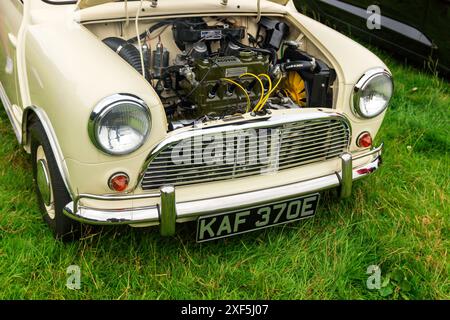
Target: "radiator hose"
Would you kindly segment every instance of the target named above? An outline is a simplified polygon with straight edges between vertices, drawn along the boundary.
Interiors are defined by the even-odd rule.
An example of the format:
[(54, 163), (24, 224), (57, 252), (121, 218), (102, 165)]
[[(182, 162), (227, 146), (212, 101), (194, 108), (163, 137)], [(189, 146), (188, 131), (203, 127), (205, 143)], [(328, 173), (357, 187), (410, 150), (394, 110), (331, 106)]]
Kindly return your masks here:
[(280, 65), (281, 71), (285, 72), (292, 71), (298, 71), (309, 70), (314, 71), (317, 65), (315, 59), (310, 60), (312, 61), (293, 61), (282, 63)]
[[(142, 75), (142, 67), (139, 50), (133, 45), (129, 43), (125, 40), (120, 38), (114, 37), (110, 37), (103, 40), (106, 45), (115, 52)], [(149, 79), (148, 74), (148, 69), (149, 68), (145, 67), (146, 71), (146, 78)], [(143, 65), (149, 65), (146, 60)]]

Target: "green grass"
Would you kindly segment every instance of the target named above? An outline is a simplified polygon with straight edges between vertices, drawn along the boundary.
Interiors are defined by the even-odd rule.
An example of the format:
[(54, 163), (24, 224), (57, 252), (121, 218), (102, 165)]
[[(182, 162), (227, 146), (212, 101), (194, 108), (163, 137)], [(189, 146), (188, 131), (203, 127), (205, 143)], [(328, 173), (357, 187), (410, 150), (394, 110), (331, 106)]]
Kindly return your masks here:
[[(108, 228), (76, 243), (63, 244), (54, 240), (40, 216), (33, 191), (30, 158), (18, 147), (4, 110), (0, 112), (0, 299), (7, 299), (206, 299), (383, 299), (382, 293), (392, 299), (450, 299), (449, 264), (449, 201), (450, 99), (448, 83), (403, 66), (383, 56), (393, 72), (396, 84), (395, 94), (377, 140), (385, 142), (384, 165), (377, 173), (355, 184), (352, 198), (342, 202), (326, 193), (315, 219), (205, 244), (195, 244), (195, 226), (191, 224), (180, 226), (176, 238), (161, 238), (156, 228), (137, 230), (129, 228)], [(370, 265), (380, 265), (385, 286), (381, 291), (366, 289), (367, 269)], [(81, 290), (73, 291), (66, 288), (66, 268), (73, 264), (80, 265), (82, 274)]]

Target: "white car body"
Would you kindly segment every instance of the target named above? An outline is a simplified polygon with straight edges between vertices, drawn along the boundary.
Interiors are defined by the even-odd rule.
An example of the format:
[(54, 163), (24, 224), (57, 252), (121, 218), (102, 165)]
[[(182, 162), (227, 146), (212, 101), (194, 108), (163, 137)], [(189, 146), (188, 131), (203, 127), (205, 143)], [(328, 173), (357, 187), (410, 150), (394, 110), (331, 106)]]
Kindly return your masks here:
[[(346, 119), (351, 126), (351, 139), (340, 157), (293, 167), (269, 175), (259, 174), (238, 178), (175, 186), (163, 186), (161, 190), (143, 190), (140, 183), (149, 156), (168, 141), (193, 132), (191, 127), (169, 132), (165, 110), (153, 87), (137, 72), (99, 40), (108, 36), (122, 36), (127, 39), (136, 36), (135, 17), (141, 3), (137, 1), (122, 2), (81, 0), (78, 4), (36, 0), (1, 0), (0, 5), (0, 82), (0, 95), (19, 142), (30, 153), (29, 120), (32, 114), (41, 122), (49, 139), (59, 170), (72, 201), (67, 203), (64, 213), (72, 218), (85, 223), (104, 224), (124, 224), (135, 226), (161, 225), (161, 232), (166, 235), (174, 233), (175, 223), (194, 220), (203, 215), (234, 210), (340, 187), (342, 196), (349, 196), (353, 181), (376, 170), (380, 162), (381, 148), (362, 148), (357, 146), (358, 134), (368, 132), (374, 139), (382, 122), (385, 112), (369, 119), (360, 118), (352, 109), (352, 97), (355, 86), (368, 71), (379, 68), (389, 72), (384, 63), (370, 51), (343, 35), (297, 12), (292, 1), (260, 1), (261, 16), (280, 17), (296, 28), (293, 33), (305, 51), (321, 59), (334, 68), (337, 78), (333, 85), (333, 107), (272, 111), (269, 121), (280, 122), (338, 116)], [(104, 98), (119, 93), (125, 93), (140, 97), (151, 113), (151, 133), (139, 149), (127, 155), (113, 156), (100, 151), (91, 141), (87, 128), (90, 116), (95, 106)], [(140, 32), (156, 19), (173, 17), (212, 16), (232, 17), (248, 25), (249, 31), (253, 26), (252, 22), (258, 15), (257, 1), (228, 0), (226, 6), (218, 0), (183, 1), (179, 0), (160, 0), (154, 8), (149, 1), (144, 1), (144, 11), (140, 12)], [(125, 172), (129, 177), (129, 185), (125, 192), (113, 192), (107, 182), (116, 172)], [(171, 52), (180, 51), (169, 41), (170, 31), (160, 34)], [(226, 126), (222, 119), (207, 123), (203, 130), (213, 126), (220, 131)], [(235, 126), (249, 126), (240, 120), (236, 120)], [(242, 119), (251, 120), (251, 114), (244, 114)]]

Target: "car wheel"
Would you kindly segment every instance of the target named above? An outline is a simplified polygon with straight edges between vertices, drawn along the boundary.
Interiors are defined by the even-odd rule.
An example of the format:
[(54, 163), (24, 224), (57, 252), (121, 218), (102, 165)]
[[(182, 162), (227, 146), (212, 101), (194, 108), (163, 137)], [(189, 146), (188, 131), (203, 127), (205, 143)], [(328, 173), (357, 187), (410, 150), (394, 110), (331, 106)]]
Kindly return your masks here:
[(66, 188), (55, 159), (46, 134), (40, 122), (36, 120), (30, 127), (32, 161), (33, 173), (35, 187), (38, 203), (44, 220), (50, 228), (56, 238), (65, 241), (71, 241), (80, 238), (81, 224), (64, 215), (63, 210), (64, 206), (72, 200)]

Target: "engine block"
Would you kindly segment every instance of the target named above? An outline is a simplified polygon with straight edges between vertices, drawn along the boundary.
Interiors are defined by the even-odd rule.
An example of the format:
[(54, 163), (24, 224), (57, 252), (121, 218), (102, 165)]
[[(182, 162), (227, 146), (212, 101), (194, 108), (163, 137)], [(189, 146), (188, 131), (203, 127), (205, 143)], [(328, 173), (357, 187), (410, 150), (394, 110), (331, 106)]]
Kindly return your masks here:
[(269, 67), (269, 59), (267, 55), (263, 55), (252, 51), (242, 51), (236, 56), (220, 56), (215, 58), (201, 59), (195, 59), (192, 70), (195, 75), (195, 81), (190, 81), (186, 79), (180, 81), (180, 86), (187, 92), (192, 92), (188, 99), (193, 105), (196, 114), (203, 114), (214, 113), (220, 115), (230, 114), (230, 106), (235, 113), (244, 111), (247, 104), (247, 99), (245, 94), (242, 89), (223, 79), (229, 79), (238, 82), (247, 92), (252, 101), (261, 96), (261, 91), (260, 84), (256, 82), (253, 77), (245, 74), (249, 73), (257, 75), (262, 74), (267, 74)]

